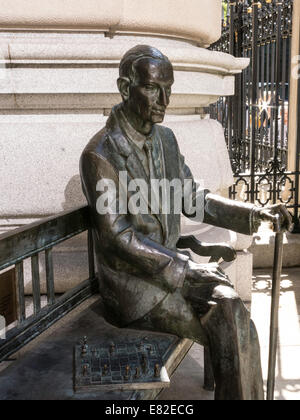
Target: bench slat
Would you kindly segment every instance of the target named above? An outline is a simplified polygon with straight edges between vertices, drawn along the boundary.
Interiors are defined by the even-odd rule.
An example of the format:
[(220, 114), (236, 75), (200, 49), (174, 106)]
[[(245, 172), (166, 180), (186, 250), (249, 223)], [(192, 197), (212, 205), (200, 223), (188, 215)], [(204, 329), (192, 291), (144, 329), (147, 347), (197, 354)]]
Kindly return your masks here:
[(32, 279), (33, 300), (34, 312), (34, 314), (38, 314), (40, 312), (41, 308), (41, 302), (40, 287), (40, 283), (39, 262), (39, 258), (38, 254), (32, 257), (31, 258)]
[(0, 271), (40, 252), (45, 250), (85, 231), (89, 228), (89, 220), (88, 207), (86, 206), (75, 210), (62, 213), (57, 216), (51, 217), (20, 228), (10, 232), (0, 235)]
[(88, 250), (89, 268), (89, 276), (90, 278), (94, 278), (95, 276), (95, 264), (94, 251), (93, 236), (91, 227), (88, 231)]
[(24, 279), (24, 270), (23, 261), (17, 264), (16, 265), (16, 275), (17, 283), (18, 303), (18, 313), (19, 321), (20, 323), (24, 322), (25, 318), (26, 318), (25, 303)]
[(59, 298), (53, 306), (43, 307), (37, 316), (33, 316), (25, 320), (23, 324), (7, 332), (6, 339), (2, 344), (0, 340), (0, 362), (6, 359), (42, 333), (44, 331), (80, 304), (93, 295), (98, 292), (98, 282), (96, 278), (85, 281)]
[(50, 305), (54, 304), (55, 300), (55, 295), (54, 278), (53, 265), (52, 248), (45, 250), (45, 257), (46, 275), (47, 295), (47, 300), (49, 305)]

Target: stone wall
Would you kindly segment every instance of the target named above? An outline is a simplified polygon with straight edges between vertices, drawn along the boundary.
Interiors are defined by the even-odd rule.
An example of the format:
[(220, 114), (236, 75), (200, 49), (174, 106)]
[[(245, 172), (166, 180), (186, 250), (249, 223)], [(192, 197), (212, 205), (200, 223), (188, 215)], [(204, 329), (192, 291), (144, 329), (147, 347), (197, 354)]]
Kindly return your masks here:
[[(215, 175), (214, 183), (210, 172), (200, 171), (201, 175), (213, 190), (226, 188), (233, 182), (228, 157), (223, 161), (222, 170), (218, 170), (214, 156), (219, 151), (224, 154), (225, 145), (222, 130), (218, 135), (223, 146), (216, 151), (201, 119), (202, 108), (216, 101), (220, 95), (232, 95), (234, 91), (234, 75), (249, 63), (244, 59), (238, 59), (226, 54), (209, 51), (181, 40), (159, 39), (153, 37), (119, 36), (110, 39), (101, 34), (72, 34), (2, 33), (0, 47), (6, 64), (0, 79), (1, 136), (0, 141), (0, 172), (2, 199), (0, 209), (0, 217), (8, 219), (47, 216), (84, 203), (80, 187), (78, 165), (81, 152), (91, 137), (103, 127), (112, 106), (121, 101), (117, 88), (118, 64), (123, 54), (130, 48), (138, 43), (146, 43), (156, 46), (169, 56), (175, 68), (175, 81), (166, 123), (173, 124), (179, 143), (199, 143), (197, 150), (186, 147), (187, 160), (202, 161), (202, 166), (212, 170)], [(211, 165), (205, 165), (206, 160), (211, 160)], [(189, 121), (194, 121), (192, 130)]]
[[(214, 192), (226, 190), (233, 180), (222, 128), (217, 122), (205, 118), (202, 108), (217, 101), (219, 96), (234, 95), (234, 76), (248, 65), (248, 60), (204, 49), (219, 38), (221, 26), (221, 0), (153, 0), (145, 2), (138, 0), (63, 0), (1, 0), (0, 17), (0, 181), (1, 202), (0, 207), (0, 233), (48, 215), (73, 208), (85, 203), (81, 190), (78, 165), (81, 152), (91, 137), (102, 128), (112, 107), (120, 101), (116, 83), (120, 59), (127, 50), (137, 44), (154, 45), (170, 58), (175, 70), (175, 83), (165, 123), (174, 130), (182, 150), (197, 179), (201, 180)], [(76, 284), (86, 270), (83, 266), (86, 259), (85, 238), (60, 247), (54, 255), (58, 292)], [(28, 271), (26, 291), (30, 292), (30, 275)], [(251, 282), (251, 258), (247, 259)], [(247, 281), (247, 298), (249, 298), (249, 275)], [(44, 278), (44, 267), (41, 263), (41, 278)]]

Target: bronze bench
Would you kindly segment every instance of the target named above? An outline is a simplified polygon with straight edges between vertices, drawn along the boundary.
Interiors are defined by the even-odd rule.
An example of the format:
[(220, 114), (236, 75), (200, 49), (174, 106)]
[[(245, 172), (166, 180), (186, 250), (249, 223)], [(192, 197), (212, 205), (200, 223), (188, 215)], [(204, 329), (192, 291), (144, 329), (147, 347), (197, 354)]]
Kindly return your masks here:
[[(0, 236), (0, 272), (10, 267), (15, 267), (18, 302), (18, 324), (7, 331), (5, 340), (0, 340), (0, 362), (7, 360), (43, 333), (48, 330), (77, 307), (85, 302), (86, 306), (77, 316), (49, 337), (39, 341), (34, 350), (27, 353), (0, 374), (0, 399), (31, 399), (30, 395), (39, 399), (76, 399), (72, 386), (72, 346), (88, 331), (92, 339), (96, 339), (98, 334), (109, 334), (113, 337), (122, 334), (131, 334), (141, 337), (146, 333), (130, 330), (120, 330), (110, 325), (105, 321), (101, 312), (101, 300), (95, 268), (91, 226), (89, 220), (88, 206), (62, 213), (4, 234)], [(52, 252), (54, 247), (65, 241), (86, 231), (88, 232), (88, 255), (89, 277), (73, 289), (59, 296), (55, 295), (55, 284)], [(190, 340), (181, 340), (174, 336), (147, 333), (161, 340), (164, 351), (163, 358), (170, 376), (174, 372), (193, 344)], [(183, 249), (189, 248), (201, 255), (212, 256), (211, 261), (217, 261), (222, 257), (226, 262), (235, 258), (235, 251), (225, 244), (218, 245), (202, 244), (193, 237), (183, 237), (178, 243), (178, 248)], [(161, 390), (143, 391), (113, 393), (85, 397), (99, 399), (155, 399)], [(24, 260), (31, 258), (33, 314), (26, 318), (24, 283)], [(42, 308), (41, 301), (39, 259), (44, 252), (47, 290), (47, 304)], [(206, 366), (205, 373), (205, 389), (213, 389), (213, 379), (207, 351), (205, 351)], [(37, 374), (25, 388), (22, 378), (24, 369), (30, 371), (35, 370)], [(90, 298), (93, 304), (88, 305)], [(50, 388), (49, 381), (53, 384)]]

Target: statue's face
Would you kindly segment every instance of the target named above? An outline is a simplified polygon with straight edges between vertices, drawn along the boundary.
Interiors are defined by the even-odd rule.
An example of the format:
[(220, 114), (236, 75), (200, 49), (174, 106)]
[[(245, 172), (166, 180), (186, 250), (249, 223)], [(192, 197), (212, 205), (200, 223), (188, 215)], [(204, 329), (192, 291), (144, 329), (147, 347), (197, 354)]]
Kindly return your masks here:
[(156, 123), (161, 123), (164, 119), (166, 109), (169, 103), (171, 92), (171, 88), (174, 81), (173, 69), (171, 64), (166, 61), (162, 61), (149, 58), (138, 60), (135, 67), (135, 75), (134, 82), (130, 84), (130, 89), (128, 103), (130, 110), (134, 112), (145, 123), (155, 124)]

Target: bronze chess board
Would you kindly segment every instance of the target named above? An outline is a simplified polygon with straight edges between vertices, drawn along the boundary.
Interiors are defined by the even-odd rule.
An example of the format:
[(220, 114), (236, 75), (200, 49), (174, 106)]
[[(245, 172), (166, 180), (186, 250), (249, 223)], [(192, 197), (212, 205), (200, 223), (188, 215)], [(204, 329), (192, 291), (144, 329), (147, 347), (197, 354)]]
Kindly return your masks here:
[(165, 388), (170, 386), (170, 381), (162, 360), (157, 344), (153, 342), (145, 342), (141, 341), (131, 342), (115, 342), (107, 344), (95, 345), (89, 346), (85, 338), (82, 344), (75, 347), (75, 392), (88, 392), (118, 390), (147, 389)]

